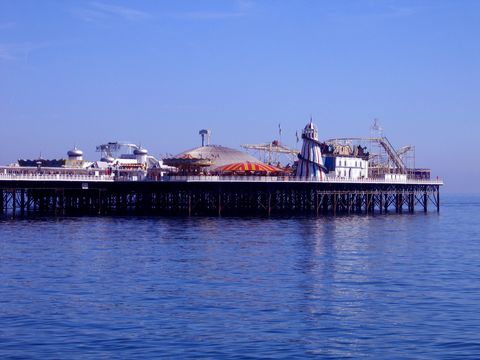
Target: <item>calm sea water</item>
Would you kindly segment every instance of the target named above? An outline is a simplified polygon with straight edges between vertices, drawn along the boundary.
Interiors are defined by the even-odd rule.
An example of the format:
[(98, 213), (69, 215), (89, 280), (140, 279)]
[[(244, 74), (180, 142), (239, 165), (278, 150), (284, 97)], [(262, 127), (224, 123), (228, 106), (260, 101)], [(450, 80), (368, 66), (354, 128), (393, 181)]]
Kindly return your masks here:
[(248, 218), (79, 218), (0, 221), (0, 358), (199, 358), (289, 358), (294, 357), (343, 358), (480, 358), (480, 197), (449, 197), (443, 199), (441, 213), (310, 218), (266, 219)]

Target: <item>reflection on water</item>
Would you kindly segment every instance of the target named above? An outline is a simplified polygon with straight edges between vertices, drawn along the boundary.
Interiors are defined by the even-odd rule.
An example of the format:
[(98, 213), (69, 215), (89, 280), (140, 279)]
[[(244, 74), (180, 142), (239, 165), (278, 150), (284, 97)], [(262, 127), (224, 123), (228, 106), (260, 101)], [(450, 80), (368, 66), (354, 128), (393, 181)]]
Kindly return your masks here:
[(480, 225), (479, 212), (480, 202), (446, 198), (441, 213), (377, 216), (347, 216), (320, 218), (239, 219), (235, 218), (73, 218), (57, 220), (0, 221), (0, 357), (70, 358), (127, 357), (213, 357), (238, 356), (273, 357), (318, 356), (322, 358), (448, 357), (473, 358), (480, 350), (477, 333), (480, 329)]

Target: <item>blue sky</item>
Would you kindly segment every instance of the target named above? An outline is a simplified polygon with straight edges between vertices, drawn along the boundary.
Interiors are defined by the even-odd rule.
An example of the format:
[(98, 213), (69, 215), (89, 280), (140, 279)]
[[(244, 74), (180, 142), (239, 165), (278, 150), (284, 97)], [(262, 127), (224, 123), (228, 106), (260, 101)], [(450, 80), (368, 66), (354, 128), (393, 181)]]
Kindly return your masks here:
[(211, 128), (213, 143), (236, 147), (243, 143), (267, 142), (277, 136), (280, 122), (283, 142), (295, 146), (295, 131), (302, 128), (311, 116), (319, 128), (319, 137), (368, 136), (373, 119), (378, 118), (388, 137), (396, 147), (411, 144), (416, 146), (417, 166), (432, 168), (434, 176), (445, 177), (448, 192), (476, 192), (480, 172), (477, 152), (480, 129), (480, 1), (309, 1), (211, 0), (179, 1), (118, 1), (0, 0), (0, 119), (2, 138), (0, 163), (5, 164), (22, 157), (60, 158), (75, 144), (91, 159), (96, 159), (95, 145), (108, 141), (125, 140), (141, 143), (154, 155), (177, 152), (199, 145), (198, 129)]

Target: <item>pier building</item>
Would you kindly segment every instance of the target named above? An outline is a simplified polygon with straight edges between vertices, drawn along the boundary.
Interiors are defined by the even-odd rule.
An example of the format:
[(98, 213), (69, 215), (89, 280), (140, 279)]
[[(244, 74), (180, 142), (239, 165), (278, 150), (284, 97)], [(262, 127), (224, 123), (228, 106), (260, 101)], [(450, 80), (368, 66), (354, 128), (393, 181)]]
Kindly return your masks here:
[(353, 149), (350, 145), (342, 145), (338, 144), (328, 145), (324, 143), (322, 145), (322, 152), (325, 166), (327, 169), (328, 176), (333, 177), (353, 179), (369, 178), (369, 166), (368, 159), (369, 155), (364, 148), (358, 146)]

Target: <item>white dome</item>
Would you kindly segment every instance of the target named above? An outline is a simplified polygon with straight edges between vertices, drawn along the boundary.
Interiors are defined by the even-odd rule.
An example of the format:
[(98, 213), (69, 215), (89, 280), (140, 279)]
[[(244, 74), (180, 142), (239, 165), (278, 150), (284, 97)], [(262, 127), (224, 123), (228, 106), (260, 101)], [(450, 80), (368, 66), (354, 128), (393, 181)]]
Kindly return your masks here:
[(68, 151), (67, 155), (70, 157), (79, 157), (83, 156), (83, 151), (79, 150), (81, 149), (74, 148), (74, 149)]
[(108, 156), (106, 157), (101, 158), (101, 161), (111, 163), (116, 160), (112, 157)]
[(133, 153), (135, 154), (133, 155), (148, 155), (148, 150), (143, 148), (137, 148), (139, 149), (135, 149)]
[(222, 146), (214, 145), (206, 145), (208, 146), (203, 146), (189, 150), (175, 156), (176, 158), (184, 156), (189, 155), (194, 158), (199, 158), (208, 159), (212, 160), (213, 164), (212, 166), (206, 169), (212, 169), (221, 166), (234, 163), (243, 162), (258, 162), (260, 160), (244, 152), (234, 149)]

